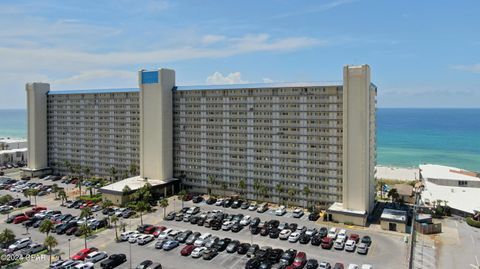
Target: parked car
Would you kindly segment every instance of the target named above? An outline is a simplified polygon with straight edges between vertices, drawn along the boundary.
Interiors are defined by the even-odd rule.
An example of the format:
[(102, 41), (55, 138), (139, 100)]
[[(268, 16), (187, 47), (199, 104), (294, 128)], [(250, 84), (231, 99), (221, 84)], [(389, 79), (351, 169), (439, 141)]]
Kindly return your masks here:
[(210, 204), (208, 205), (215, 204), (217, 201), (217, 199), (212, 197), (208, 197), (210, 198), (206, 200), (206, 204)]
[(254, 257), (256, 252), (258, 251), (259, 247), (257, 244), (252, 244), (247, 251), (246, 256), (250, 258)]
[(215, 247), (216, 247), (219, 252), (221, 252), (225, 250), (228, 245), (231, 241), (231, 239), (229, 238), (223, 238), (225, 239), (220, 239), (217, 243)]
[(276, 208), (275, 215), (278, 216), (284, 216), (282, 215), (286, 214), (287, 210), (286, 212), (286, 207), (284, 206), (280, 206), (277, 210)]
[(317, 221), (319, 218), (320, 217), (319, 212), (315, 211), (313, 212), (311, 212), (308, 217), (309, 220), (312, 221)]
[(137, 269), (145, 269), (147, 268), (152, 264), (154, 263), (150, 260), (145, 260), (143, 261), (138, 265), (134, 268)]
[(164, 250), (168, 250), (166, 251), (170, 250), (179, 246), (179, 242), (175, 240), (167, 240), (169, 241), (165, 242), (162, 248)]
[(211, 234), (210, 233), (206, 233), (202, 235), (198, 237), (199, 238), (195, 240), (194, 245), (198, 247), (202, 246), (206, 243), (207, 239), (211, 237)]
[(317, 269), (319, 265), (317, 260), (315, 259), (308, 259), (305, 265), (305, 269)]
[(103, 261), (102, 261), (100, 265), (102, 269), (103, 268), (108, 269), (113, 268), (127, 261), (126, 256), (123, 254), (113, 254)]
[(86, 258), (88, 254), (98, 251), (98, 249), (94, 247), (89, 247), (91, 248), (86, 248), (81, 250), (71, 257), (72, 260), (82, 260), (82, 261)]
[(252, 202), (248, 208), (249, 211), (253, 211), (257, 210), (258, 206), (254, 201), (253, 204)]
[(240, 244), (241, 243), (237, 240), (232, 240), (227, 247), (226, 250), (228, 253), (232, 253), (237, 251), (238, 247)]
[(301, 233), (297, 232), (292, 233), (288, 238), (288, 240), (290, 243), (294, 243), (298, 241), (301, 235)]
[(327, 237), (334, 239), (336, 239), (338, 232), (337, 228), (333, 227), (328, 231)]
[(365, 243), (360, 243), (359, 245), (358, 243), (357, 249), (357, 253), (360, 254), (366, 255), (368, 252), (368, 245)]
[(96, 263), (108, 257), (108, 254), (104, 251), (96, 251), (91, 253), (90, 253), (86, 256), (85, 261), (86, 262)]
[(338, 250), (343, 250), (345, 245), (345, 240), (342, 238), (337, 238), (334, 243), (334, 248)]
[(202, 256), (203, 254), (207, 249), (206, 247), (196, 247), (191, 253), (191, 257), (196, 258), (198, 258)]
[(298, 208), (296, 209), (292, 212), (292, 216), (295, 218), (300, 218), (304, 215), (304, 211), (302, 209)]
[(214, 248), (207, 248), (203, 253), (202, 255), (204, 260), (210, 260), (214, 258), (218, 253), (218, 251)]
[(330, 249), (332, 248), (334, 239), (330, 237), (324, 237), (321, 242), (321, 247), (324, 249)]
[(30, 244), (30, 245), (23, 249), (21, 252), (23, 256), (32, 255), (38, 253), (47, 249), (44, 245), (40, 244)]
[(8, 252), (13, 252), (24, 248), (28, 246), (32, 243), (32, 240), (29, 238), (23, 238), (21, 239), (20, 239), (15, 242), (8, 247)]
[(356, 242), (353, 240), (350, 239), (346, 241), (345, 246), (345, 250), (350, 252), (354, 252), (356, 248)]
[(295, 266), (297, 268), (303, 268), (307, 261), (307, 256), (305, 252), (298, 252), (293, 262), (293, 266)]
[(361, 240), (361, 243), (363, 243), (367, 245), (367, 247), (370, 247), (371, 243), (372, 243), (372, 241), (370, 236), (363, 236)]
[(266, 203), (262, 203), (257, 209), (256, 211), (259, 213), (263, 213), (267, 211), (268, 209), (268, 204)]
[(153, 241), (154, 240), (154, 236), (150, 234), (145, 234), (147, 235), (143, 235), (137, 238), (137, 241), (138, 245), (144, 245)]
[(181, 255), (184, 256), (189, 256), (196, 247), (192, 245), (186, 245), (181, 251)]
[(203, 201), (203, 197), (198, 195), (197, 196), (193, 196), (192, 201), (194, 203), (199, 203)]

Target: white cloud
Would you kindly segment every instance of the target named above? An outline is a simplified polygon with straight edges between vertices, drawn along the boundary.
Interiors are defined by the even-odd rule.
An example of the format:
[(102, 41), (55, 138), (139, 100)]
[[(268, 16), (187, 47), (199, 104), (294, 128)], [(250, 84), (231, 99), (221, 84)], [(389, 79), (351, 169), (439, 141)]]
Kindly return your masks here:
[(100, 80), (119, 81), (117, 80), (135, 82), (137, 78), (137, 72), (130, 72), (118, 70), (92, 70), (90, 71), (84, 71), (79, 74), (64, 78), (51, 81), (53, 85), (62, 87), (63, 86), (80, 85), (84, 85), (93, 82), (97, 82)]
[(463, 71), (475, 73), (480, 73), (480, 64), (473, 64), (469, 65), (456, 65), (452, 66), (453, 69)]
[(215, 73), (209, 76), (208, 76), (206, 80), (207, 84), (237, 84), (248, 83), (248, 81), (242, 79), (241, 77), (241, 73), (239, 72), (235, 72), (231, 73), (226, 76), (219, 72), (213, 72)]
[(347, 4), (357, 1), (358, 0), (335, 0), (315, 6), (310, 6), (306, 8), (299, 10), (281, 14), (274, 16), (274, 18), (284, 18), (294, 16), (299, 16), (307, 14), (316, 13), (327, 11), (338, 7)]
[(204, 35), (201, 42), (204, 44), (208, 45), (210, 44), (217, 43), (226, 39), (226, 37), (222, 35)]
[(261, 80), (265, 83), (272, 83), (275, 81), (269, 78), (264, 78)]

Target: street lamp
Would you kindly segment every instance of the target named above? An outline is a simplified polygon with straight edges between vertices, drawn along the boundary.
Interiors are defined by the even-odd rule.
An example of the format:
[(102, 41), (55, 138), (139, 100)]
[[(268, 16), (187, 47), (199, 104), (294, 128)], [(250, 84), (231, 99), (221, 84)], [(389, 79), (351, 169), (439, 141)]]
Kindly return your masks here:
[(176, 200), (174, 196), (173, 201), (174, 212), (176, 212), (175, 206), (176, 202), (175, 204)]
[(68, 242), (68, 244), (69, 248), (68, 253), (69, 259), (71, 255), (70, 250), (71, 250), (70, 245), (71, 240), (69, 237)]
[(132, 269), (132, 261), (131, 246), (132, 244), (129, 242), (129, 268)]

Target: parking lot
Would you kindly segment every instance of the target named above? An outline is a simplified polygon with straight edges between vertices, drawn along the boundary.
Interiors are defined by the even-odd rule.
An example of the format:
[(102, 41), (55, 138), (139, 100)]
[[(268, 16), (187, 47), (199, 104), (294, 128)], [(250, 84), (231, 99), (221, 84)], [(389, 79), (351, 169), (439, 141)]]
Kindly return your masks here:
[[(156, 207), (157, 211), (143, 216), (144, 223), (160, 225), (179, 230), (190, 230), (202, 233), (210, 233), (221, 238), (227, 237), (242, 242), (257, 244), (261, 247), (268, 246), (275, 248), (287, 249), (292, 248), (306, 253), (308, 259), (314, 258), (320, 262), (325, 261), (334, 264), (338, 262), (348, 265), (349, 263), (362, 264), (371, 264), (376, 268), (405, 268), (406, 245), (401, 234), (383, 233), (366, 229), (347, 229), (348, 234), (355, 233), (361, 236), (368, 235), (372, 238), (373, 243), (367, 255), (361, 255), (355, 252), (334, 249), (326, 250), (310, 244), (291, 243), (283, 240), (273, 239), (268, 236), (252, 235), (247, 226), (237, 233), (229, 231), (215, 230), (181, 221), (163, 221), (163, 209)], [(222, 252), (210, 261), (181, 256), (180, 251), (183, 245), (169, 251), (154, 249), (155, 241), (142, 246), (125, 242), (119, 243), (115, 242), (115, 229), (109, 229), (93, 236), (88, 239), (88, 246), (94, 246), (110, 254), (123, 253), (127, 256), (127, 262), (116, 268), (130, 268), (130, 262), (133, 268), (144, 260), (148, 259), (162, 263), (163, 268), (186, 268), (196, 266), (193, 268), (244, 268), (248, 258), (244, 255)], [(308, 220), (307, 213), (299, 219), (292, 218), (290, 212), (282, 216), (275, 216), (274, 211), (271, 209), (264, 213), (239, 209), (226, 208), (205, 204), (205, 202), (194, 204), (190, 201), (183, 204), (187, 206), (200, 206), (202, 211), (219, 210), (228, 213), (249, 215), (253, 217), (259, 217), (263, 222), (272, 219), (276, 219), (282, 222), (294, 222), (300, 225), (304, 225), (309, 228), (320, 228), (320, 225)], [(84, 247), (83, 239), (72, 236), (54, 235), (60, 244), (56, 247), (63, 252), (62, 258), (72, 255)], [(26, 236), (39, 243), (46, 237), (36, 229), (30, 229), (28, 236), (23, 225), (4, 224), (7, 215), (1, 215), (2, 227), (6, 227), (14, 231), (18, 238)], [(46, 206), (50, 209), (58, 209), (66, 213), (79, 213), (79, 209), (68, 209), (60, 206), (60, 201), (53, 200), (53, 194), (41, 197), (37, 197), (38, 205)], [(45, 269), (48, 265), (48, 256), (45, 261), (29, 262), (22, 264), (22, 268), (38, 268), (38, 263), (43, 263)], [(125, 220), (128, 230), (134, 230), (141, 223), (139, 218)], [(167, 213), (175, 208), (177, 212), (181, 207), (181, 202), (170, 198)], [(103, 216), (101, 212), (97, 212), (99, 217)], [(7, 193), (2, 190), (1, 195)]]

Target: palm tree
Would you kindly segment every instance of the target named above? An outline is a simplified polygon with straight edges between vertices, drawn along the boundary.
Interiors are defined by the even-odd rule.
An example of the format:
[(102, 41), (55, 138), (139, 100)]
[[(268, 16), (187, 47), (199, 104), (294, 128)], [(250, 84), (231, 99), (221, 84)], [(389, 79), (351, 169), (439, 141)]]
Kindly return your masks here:
[(186, 190), (182, 189), (184, 190), (179, 191), (178, 195), (178, 199), (180, 199), (182, 204), (182, 209), (184, 206), (184, 199), (186, 198), (187, 194)]
[(39, 231), (42, 233), (46, 233), (47, 238), (50, 232), (54, 227), (54, 225), (51, 220), (47, 219), (44, 219), (41, 223), (39, 227)]
[(137, 201), (136, 208), (135, 206), (136, 211), (140, 213), (141, 225), (143, 225), (143, 212), (149, 211), (151, 209), (150, 204), (144, 201), (139, 201), (138, 203)]
[(63, 188), (58, 191), (58, 195), (61, 200), (62, 206), (66, 200), (67, 201), (68, 198), (66, 193), (64, 189)]
[(213, 186), (216, 185), (216, 181), (214, 177), (211, 175), (209, 176), (208, 177), (208, 193), (209, 197), (211, 195)]
[(258, 179), (256, 179), (254, 180), (253, 189), (254, 189), (256, 198), (258, 199), (260, 187), (261, 187), (261, 184)]
[(279, 197), (279, 204), (281, 204), (282, 199), (283, 201), (283, 197), (282, 195), (285, 190), (283, 185), (279, 182), (280, 183), (277, 183), (275, 187), (278, 195)]
[(56, 183), (52, 185), (52, 193), (54, 193), (55, 197), (55, 201), (57, 198), (57, 196), (59, 189), (58, 185)]
[(308, 208), (308, 197), (310, 196), (311, 192), (310, 188), (308, 186), (304, 186), (303, 190), (303, 194), (304, 194), (306, 198), (305, 201), (305, 205), (306, 203), (305, 207)]
[(2, 246), (1, 248), (7, 247), (5, 246), (9, 244), (15, 239), (15, 235), (13, 231), (9, 229), (5, 228), (0, 234), (0, 243)]
[(115, 233), (115, 237), (118, 242), (118, 234), (117, 227), (117, 223), (119, 219), (116, 215), (112, 215), (110, 218), (110, 222), (114, 224)]
[(396, 188), (391, 188), (393, 189), (390, 189), (387, 195), (388, 197), (392, 199), (393, 202), (396, 202), (398, 200), (399, 196), (399, 194)]
[(91, 228), (86, 221), (80, 225), (79, 229), (84, 237), (84, 247), (87, 248), (87, 239), (90, 235), (92, 233), (92, 229)]
[(238, 187), (241, 191), (241, 195), (243, 195), (244, 194), (247, 187), (245, 180), (241, 179), (238, 183)]
[(222, 182), (221, 185), (221, 187), (223, 191), (223, 195), (225, 198), (226, 194), (226, 191), (228, 187), (228, 185), (224, 182)]
[(135, 163), (131, 163), (129, 168), (129, 172), (131, 176), (135, 176), (137, 175), (138, 167)]
[(31, 189), (31, 190), (30, 192), (33, 197), (34, 197), (35, 205), (37, 205), (37, 199), (36, 201), (39, 192), (41, 192), (37, 189)]
[(159, 203), (160, 207), (164, 208), (163, 209), (164, 217), (165, 219), (166, 213), (166, 208), (168, 207), (169, 203), (167, 199), (163, 198), (164, 199), (161, 199)]
[(92, 213), (91, 208), (87, 207), (86, 207), (82, 209), (81, 208), (80, 219), (86, 218), (84, 219), (86, 220), (91, 216), (94, 214)]
[(114, 178), (112, 179), (116, 180), (116, 176), (117, 172), (116, 168), (112, 166), (110, 169), (110, 172), (109, 170), (111, 178)]
[(49, 250), (49, 264), (51, 264), (52, 258), (52, 248), (58, 245), (58, 244), (57, 240), (52, 236), (50, 235), (45, 238), (44, 244)]
[(113, 202), (110, 200), (107, 199), (103, 201), (102, 204), (102, 208), (105, 209), (110, 207), (113, 206)]
[(290, 198), (295, 197), (296, 193), (296, 190), (292, 187), (288, 188), (288, 189), (287, 193)]
[(26, 198), (30, 198), (29, 199), (31, 203), (31, 198), (32, 194), (31, 190), (33, 189), (28, 188), (30, 189), (25, 189), (24, 188), (23, 193)]

